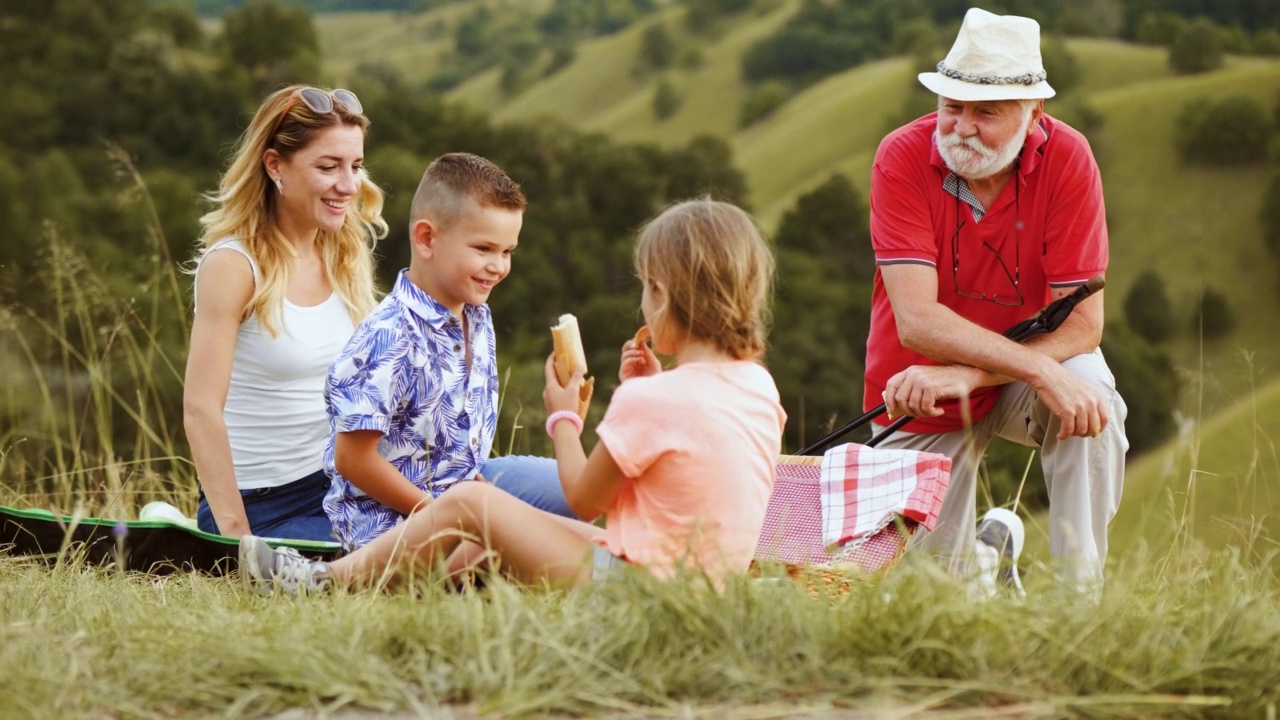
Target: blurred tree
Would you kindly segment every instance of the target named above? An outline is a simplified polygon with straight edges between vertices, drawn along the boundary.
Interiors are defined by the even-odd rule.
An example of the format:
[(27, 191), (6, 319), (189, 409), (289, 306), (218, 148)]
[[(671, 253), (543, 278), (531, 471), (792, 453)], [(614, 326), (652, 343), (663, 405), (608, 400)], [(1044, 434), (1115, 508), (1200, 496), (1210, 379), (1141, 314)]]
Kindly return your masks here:
[(1073, 53), (1069, 49), (1062, 35), (1051, 35), (1042, 40), (1042, 59), (1049, 81), (1056, 92), (1060, 95), (1068, 92), (1078, 86), (1082, 78), (1082, 71), (1078, 61)]
[(1251, 47), (1252, 54), (1267, 56), (1280, 56), (1280, 30), (1264, 30), (1259, 32), (1254, 36)]
[(315, 82), (319, 73), (319, 46), (311, 12), (306, 7), (285, 3), (280, 0), (247, 0), (240, 8), (226, 12), (223, 18), (223, 31), (217, 42), (231, 64), (248, 72), (258, 94), (263, 94), (279, 86), (296, 82)]
[(1237, 26), (1231, 26), (1227, 27), (1218, 27), (1220, 41), (1220, 45), (1225, 53), (1238, 54), (1246, 54), (1251, 51), (1252, 43), (1249, 35), (1244, 30)]
[(1148, 13), (1143, 15), (1137, 27), (1136, 36), (1137, 41), (1144, 44), (1170, 47), (1185, 30), (1188, 24), (1187, 20), (1179, 15), (1171, 13)]
[(641, 37), (641, 43), (639, 52), (638, 65), (642, 70), (663, 70), (669, 67), (675, 58), (678, 49), (667, 30), (665, 24), (660, 22), (652, 25), (645, 30)]
[(686, 24), (689, 29), (698, 33), (705, 33), (714, 28), (719, 21), (726, 17), (746, 11), (755, 5), (756, 0), (684, 0), (687, 7), (686, 18)]
[(543, 72), (544, 77), (549, 77), (563, 69), (573, 62), (576, 57), (576, 48), (571, 44), (562, 42), (557, 44), (553, 47), (551, 55)]
[(1212, 165), (1244, 165), (1264, 162), (1272, 131), (1271, 124), (1264, 109), (1249, 96), (1236, 95), (1217, 102), (1199, 100), (1188, 103), (1179, 116), (1176, 127), (1176, 144), (1182, 161)]
[(739, 127), (746, 127), (770, 116), (790, 98), (790, 91), (784, 83), (777, 81), (768, 81), (751, 90), (743, 102), (740, 114)]
[(1172, 357), (1167, 350), (1152, 346), (1120, 323), (1108, 323), (1101, 346), (1116, 381), (1117, 390), (1129, 409), (1124, 428), (1130, 444), (1129, 453), (1135, 455), (1156, 446), (1171, 435), (1175, 429), (1174, 416), (1181, 385)]
[(680, 107), (682, 99), (679, 93), (671, 82), (669, 78), (663, 76), (656, 85), (652, 103), (652, 111), (655, 119), (659, 121), (665, 120), (672, 116)]
[(1120, 0), (1083, 0), (1066, 4), (1054, 22), (1054, 28), (1056, 32), (1066, 36), (1113, 37), (1119, 34), (1123, 26), (1125, 17), (1124, 8)]
[(1143, 272), (1135, 281), (1125, 298), (1124, 305), (1124, 313), (1127, 324), (1132, 330), (1149, 343), (1157, 344), (1163, 342), (1171, 337), (1174, 326), (1172, 311), (1164, 281), (1156, 271), (1150, 269)]
[(1205, 72), (1219, 68), (1223, 62), (1222, 36), (1218, 27), (1210, 19), (1198, 18), (1187, 25), (1175, 38), (1169, 50), (1169, 66), (1179, 74), (1193, 74)]
[(832, 269), (843, 280), (865, 283), (872, 281), (876, 271), (875, 259), (870, 240), (866, 205), (861, 195), (846, 175), (837, 172), (815, 189), (799, 198), (795, 207), (784, 215), (776, 237), (777, 244), (809, 255), (823, 258), (824, 265)]
[(191, 5), (180, 0), (164, 0), (152, 5), (146, 13), (145, 24), (158, 30), (167, 36), (179, 47), (196, 50), (204, 45), (204, 34), (200, 26), (199, 21)]
[(775, 239), (778, 268), (778, 289), (769, 361), (790, 418), (787, 437), (798, 447), (860, 412), (866, 339), (869, 329), (871, 285), (876, 268), (868, 232), (865, 201), (847, 177), (837, 173), (817, 188), (799, 198), (795, 207), (785, 214)]
[(1214, 288), (1206, 286), (1202, 290), (1197, 302), (1192, 321), (1192, 331), (1207, 340), (1214, 340), (1229, 334), (1236, 328), (1236, 318), (1234, 312), (1225, 296)]

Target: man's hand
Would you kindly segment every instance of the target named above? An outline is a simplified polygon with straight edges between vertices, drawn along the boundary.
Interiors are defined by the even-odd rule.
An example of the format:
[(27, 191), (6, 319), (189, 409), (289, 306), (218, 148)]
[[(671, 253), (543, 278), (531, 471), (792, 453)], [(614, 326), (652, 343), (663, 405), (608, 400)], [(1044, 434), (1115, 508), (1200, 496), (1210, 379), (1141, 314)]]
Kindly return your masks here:
[(982, 373), (974, 368), (957, 365), (914, 365), (895, 375), (888, 381), (883, 398), (890, 418), (906, 415), (914, 417), (936, 417), (943, 414), (943, 410), (935, 405), (939, 401), (963, 397), (973, 392)]
[(1085, 437), (1097, 437), (1109, 422), (1108, 410), (1100, 394), (1090, 383), (1066, 370), (1061, 364), (1054, 363), (1044, 381), (1032, 385), (1040, 398), (1061, 422), (1061, 428), (1057, 436), (1059, 440), (1074, 436)]

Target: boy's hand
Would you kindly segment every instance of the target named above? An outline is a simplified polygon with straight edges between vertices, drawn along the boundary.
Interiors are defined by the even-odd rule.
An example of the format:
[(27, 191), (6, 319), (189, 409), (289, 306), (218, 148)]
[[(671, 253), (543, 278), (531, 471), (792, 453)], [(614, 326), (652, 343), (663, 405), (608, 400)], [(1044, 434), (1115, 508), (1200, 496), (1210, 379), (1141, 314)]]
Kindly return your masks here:
[(619, 379), (623, 382), (636, 377), (642, 377), (655, 375), (662, 371), (661, 363), (646, 342), (637, 343), (633, 338), (623, 343), (619, 373)]
[(579, 407), (581, 387), (584, 380), (584, 371), (579, 368), (575, 370), (573, 375), (566, 386), (561, 386), (556, 378), (553, 354), (549, 355), (545, 364), (545, 375), (544, 404), (548, 414), (559, 411), (566, 411), (577, 412)]

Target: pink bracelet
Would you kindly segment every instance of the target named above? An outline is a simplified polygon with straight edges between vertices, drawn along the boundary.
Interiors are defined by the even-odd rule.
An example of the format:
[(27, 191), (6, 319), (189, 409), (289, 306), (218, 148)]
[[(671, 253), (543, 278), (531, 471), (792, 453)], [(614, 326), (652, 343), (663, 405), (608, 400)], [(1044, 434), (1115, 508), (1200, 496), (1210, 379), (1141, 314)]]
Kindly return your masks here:
[(576, 434), (580, 436), (583, 430), (583, 421), (575, 411), (567, 410), (562, 410), (551, 413), (548, 417), (546, 423), (546, 431), (548, 435), (554, 437), (553, 429), (556, 423), (562, 420), (568, 421), (574, 426)]

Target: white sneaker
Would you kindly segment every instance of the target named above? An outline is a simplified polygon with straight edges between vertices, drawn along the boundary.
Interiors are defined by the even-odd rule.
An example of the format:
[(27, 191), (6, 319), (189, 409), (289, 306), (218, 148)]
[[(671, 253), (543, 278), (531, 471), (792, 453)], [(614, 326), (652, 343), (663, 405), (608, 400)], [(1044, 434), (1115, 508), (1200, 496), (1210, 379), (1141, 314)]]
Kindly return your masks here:
[(994, 567), (982, 567), (983, 575), (994, 574), (995, 579), (1004, 584), (1013, 587), (1019, 597), (1025, 597), (1025, 592), (1019, 576), (1017, 563), (1023, 548), (1025, 531), (1021, 519), (1012, 511), (1002, 508), (990, 508), (979, 523), (977, 531), (977, 552), (980, 564), (989, 565), (994, 562)]
[(327, 563), (313, 561), (302, 557), (295, 549), (286, 547), (273, 548), (261, 537), (246, 535), (241, 538), (239, 548), (239, 576), (242, 581), (254, 587), (264, 596), (270, 596), (279, 588), (289, 595), (303, 594), (327, 591), (332, 583)]

